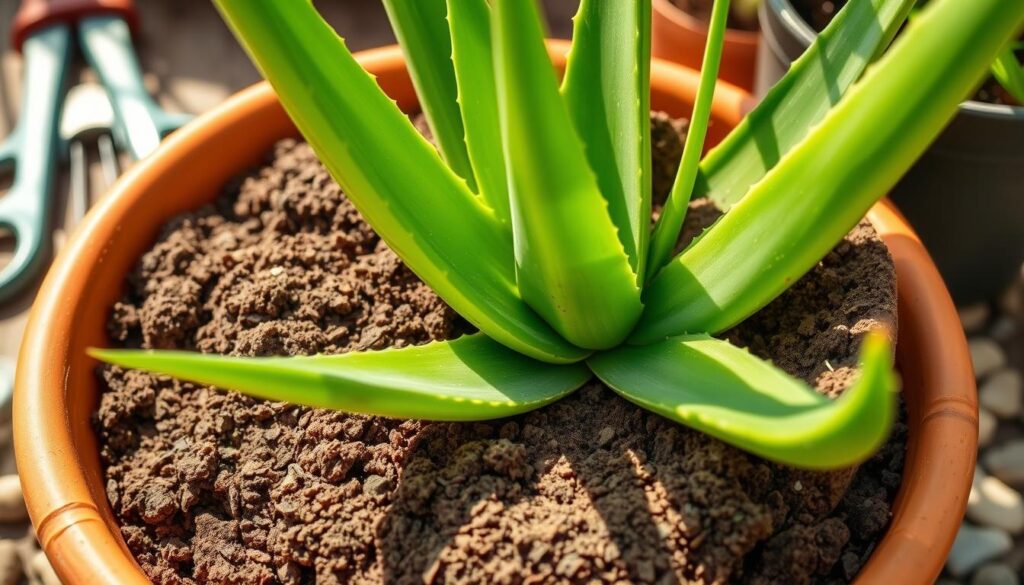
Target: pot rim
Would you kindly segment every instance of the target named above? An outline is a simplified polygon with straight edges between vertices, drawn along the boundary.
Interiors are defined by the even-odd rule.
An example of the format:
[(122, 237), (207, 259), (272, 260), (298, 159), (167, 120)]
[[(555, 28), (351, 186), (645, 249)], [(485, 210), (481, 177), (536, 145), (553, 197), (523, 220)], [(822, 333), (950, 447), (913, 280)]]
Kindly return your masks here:
[[(121, 280), (108, 291), (95, 283), (122, 278), (152, 241), (161, 224), (178, 211), (194, 208), (194, 201), (220, 191), (217, 177), (235, 176), (242, 168), (240, 151), (253, 151), (253, 161), (291, 125), (268, 84), (261, 83), (232, 97), (229, 101), (171, 136), (156, 154), (136, 165), (86, 217), (48, 273), (30, 315), (19, 359), (14, 408), (14, 445), (27, 505), (40, 542), (58, 575), (67, 583), (148, 583), (123, 540), (106, 498), (95, 436), (89, 421), (96, 404), (94, 361), (84, 355), (83, 347), (104, 343), (106, 309), (121, 295)], [(928, 581), (939, 573), (964, 511), (975, 461), (977, 437), (977, 401), (967, 347), (956, 312), (937, 271), (911, 229), (888, 202), (879, 203), (869, 214), (895, 259), (900, 291), (898, 357), (905, 383), (911, 427), (904, 477), (891, 526), (857, 579), (859, 583)], [(410, 106), (408, 75), (399, 49), (393, 46), (360, 53), (359, 62), (375, 73), (385, 90), (406, 92), (399, 105)], [(683, 108), (696, 92), (698, 73), (674, 64), (655, 60), (652, 69), (652, 86), (676, 108)], [(719, 119), (739, 122), (750, 96), (731, 85), (720, 84), (712, 107)], [(554, 42), (549, 46), (556, 63), (564, 64), (565, 42)], [(171, 184), (170, 196), (154, 197)]]
[[(682, 28), (703, 35), (707, 35), (707, 24), (675, 5), (669, 0), (653, 0), (652, 8), (660, 13), (667, 19)], [(725, 42), (756, 47), (760, 35), (759, 31), (750, 31), (726, 27)]]
[[(805, 21), (789, 0), (767, 0), (763, 3), (766, 10), (772, 10), (779, 23), (803, 45), (805, 49), (816, 39), (818, 33)], [(1024, 106), (1017, 106), (992, 104), (975, 100), (965, 100), (960, 104), (959, 109), (962, 114), (967, 114), (990, 118), (1018, 121), (1024, 121)], [(777, 40), (769, 39), (773, 50), (781, 51)], [(666, 2), (668, 0), (654, 0)]]

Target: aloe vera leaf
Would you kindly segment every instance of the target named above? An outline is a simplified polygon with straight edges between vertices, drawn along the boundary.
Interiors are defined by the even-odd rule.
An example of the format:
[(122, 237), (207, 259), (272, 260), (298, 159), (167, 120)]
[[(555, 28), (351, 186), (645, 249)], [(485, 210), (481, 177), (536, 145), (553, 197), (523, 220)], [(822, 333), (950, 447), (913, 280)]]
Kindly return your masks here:
[(1002, 51), (992, 65), (991, 70), (993, 75), (1001, 86), (1015, 98), (1019, 103), (1024, 103), (1024, 69), (1016, 57), (1013, 46), (1017, 43), (1010, 43), (1012, 44)]
[(465, 131), (457, 99), (457, 86), (452, 60), (452, 47), (447, 20), (446, 0), (383, 0), (383, 4), (406, 60), (423, 111), (443, 156), (450, 168), (467, 181), (471, 189), (476, 190), (477, 186), (465, 139)]
[(905, 21), (916, 0), (851, 0), (839, 13), (760, 103), (720, 144), (709, 152), (702, 162), (693, 196), (710, 196), (724, 211), (736, 203), (815, 126), (861, 76), (866, 67), (884, 51)]
[(698, 172), (698, 167), (710, 118), (714, 92), (722, 54), (726, 27), (729, 14), (729, 0), (715, 0), (710, 18), (706, 44), (695, 103), (692, 113), (679, 168), (666, 203), (656, 223), (652, 237), (649, 262), (650, 274), (655, 274), (672, 255), (681, 231)]
[(409, 120), (360, 66), (333, 30), (320, 17), (309, 2), (289, 0), (217, 0), (217, 5), (252, 58), (275, 89), (286, 110), (336, 180), (370, 224), (409, 267), (461, 315), (498, 342), (537, 359), (550, 362), (578, 361), (589, 354), (561, 338), (519, 297), (515, 282), (513, 249), (508, 232), (459, 177), (443, 163), (434, 149), (415, 129)]
[(590, 167), (595, 173), (600, 191), (607, 202), (609, 212), (639, 284), (642, 280), (650, 231), (651, 200), (650, 72), (651, 0), (583, 0), (574, 21), (573, 38), (561, 91), (577, 133), (582, 141)]
[(535, 0), (495, 0), (492, 4), (492, 25), (500, 118), (509, 181), (517, 281), (523, 299), (569, 342), (588, 349), (602, 349), (619, 344), (634, 326), (641, 310), (639, 288), (598, 187), (559, 91), (556, 76), (543, 41), (542, 27)]
[(891, 371), (891, 348), (883, 334), (871, 334), (862, 345), (860, 379), (834, 402), (814, 392), (810, 387), (746, 351), (721, 340), (701, 335), (672, 338), (647, 346), (626, 346), (590, 357), (587, 362), (596, 375), (619, 394), (642, 407), (762, 457), (785, 464), (814, 469), (832, 469), (856, 464), (871, 455), (885, 440), (894, 418), (896, 381)]
[(592, 376), (583, 363), (556, 365), (539, 362), (507, 348), (479, 333), (456, 339), (397, 349), (304, 357), (243, 358), (190, 352), (92, 349), (90, 355), (105, 362), (241, 392), (258, 398), (387, 417), (456, 421), (484, 420), (509, 416), (541, 407), (574, 391)]
[(956, 0), (932, 0), (889, 50), (823, 121), (729, 212), (662, 270), (645, 292), (646, 310), (631, 341), (642, 344), (689, 332), (719, 332), (733, 326), (771, 301), (813, 267), (898, 181), (952, 118), (965, 94), (979, 82), (998, 53), (1024, 20), (1024, 2), (976, 0), (968, 11)]
[(465, 140), (478, 185), (480, 194), (506, 226), (510, 225), (508, 181), (502, 147), (490, 26), (489, 6), (485, 0), (447, 0), (456, 79), (458, 88), (458, 98), (465, 130)]

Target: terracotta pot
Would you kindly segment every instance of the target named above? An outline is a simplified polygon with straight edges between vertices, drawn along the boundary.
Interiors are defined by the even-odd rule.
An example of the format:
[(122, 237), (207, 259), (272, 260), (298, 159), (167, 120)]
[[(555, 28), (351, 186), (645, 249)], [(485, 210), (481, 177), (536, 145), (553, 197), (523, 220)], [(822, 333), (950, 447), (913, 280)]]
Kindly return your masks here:
[[(1024, 107), (997, 105), (968, 100), (961, 104), (955, 117), (893, 190), (892, 197), (919, 232), (957, 302), (965, 304), (988, 301), (1004, 290), (1019, 273), (1024, 257), (1024, 205), (1020, 196), (1024, 165)], [(817, 34), (788, 0), (766, 0), (760, 5), (761, 45), (758, 56), (755, 87), (758, 95), (762, 95), (787, 72), (792, 62), (810, 46)]]
[[(49, 272), (33, 308), (22, 347), (14, 406), (15, 448), (28, 508), (40, 542), (57, 572), (67, 583), (146, 583), (146, 579), (126, 547), (106, 499), (96, 439), (90, 421), (98, 401), (96, 363), (85, 355), (85, 347), (106, 345), (105, 322), (110, 308), (121, 294), (125, 276), (155, 239), (162, 224), (173, 216), (212, 201), (226, 182), (259, 161), (275, 140), (297, 134), (269, 86), (260, 83), (171, 136), (159, 152), (134, 167), (89, 214)], [(931, 261), (915, 235), (889, 204), (880, 204), (870, 215), (895, 257), (898, 275), (900, 323), (898, 354), (910, 416), (911, 435), (905, 475), (893, 525), (866, 568), (861, 583), (930, 583), (941, 567), (964, 510), (974, 465), (977, 431), (975, 387), (965, 341), (952, 304)], [(651, 69), (653, 106), (681, 116), (690, 110), (698, 79), (694, 71), (658, 60)], [(399, 50), (394, 47), (361, 53), (360, 60), (404, 109), (415, 109), (416, 99)], [(739, 121), (748, 95), (723, 84), (714, 97), (712, 143)], [(552, 55), (559, 64), (564, 63), (565, 43), (552, 43)]]
[[(675, 62), (699, 71), (701, 67), (707, 38), (707, 24), (679, 8), (669, 0), (653, 0), (652, 27), (652, 52), (654, 57)], [(720, 78), (746, 90), (750, 91), (753, 87), (759, 36), (759, 32), (733, 29), (727, 29), (725, 37), (719, 73)]]

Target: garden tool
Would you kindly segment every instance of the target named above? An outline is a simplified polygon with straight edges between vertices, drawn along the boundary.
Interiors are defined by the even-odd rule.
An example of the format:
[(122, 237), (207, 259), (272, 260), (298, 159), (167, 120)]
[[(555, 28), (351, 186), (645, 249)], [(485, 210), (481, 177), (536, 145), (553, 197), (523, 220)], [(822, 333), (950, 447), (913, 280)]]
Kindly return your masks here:
[(142, 159), (158, 147), (162, 137), (187, 122), (191, 116), (166, 112), (154, 101), (144, 87), (141, 70), (132, 46), (128, 23), (123, 18), (116, 16), (90, 16), (79, 21), (78, 31), (81, 47), (88, 63), (98, 74), (112, 105), (115, 118), (114, 132), (118, 143), (137, 160)]
[(19, 122), (0, 148), (0, 165), (14, 174), (10, 190), (0, 200), (0, 228), (8, 231), (15, 240), (14, 255), (0, 273), (0, 301), (7, 300), (31, 280), (42, 266), (49, 206), (51, 202), (57, 161), (57, 124), (60, 111), (61, 95), (70, 59), (71, 28), (64, 24), (55, 24), (35, 31), (21, 43), (25, 71)]
[(60, 138), (68, 145), (70, 186), (69, 193), (71, 212), (69, 227), (77, 225), (84, 216), (89, 206), (90, 197), (88, 159), (86, 153), (86, 144), (95, 141), (103, 177), (103, 184), (98, 191), (103, 193), (113, 184), (119, 174), (119, 164), (112, 135), (114, 124), (114, 113), (103, 87), (94, 83), (83, 83), (71, 89), (66, 97), (60, 124)]
[(7, 300), (32, 279), (41, 267), (57, 157), (57, 121), (62, 101), (61, 93), (70, 61), (70, 39), (76, 27), (87, 62), (96, 70), (113, 107), (115, 140), (136, 159), (144, 157), (157, 147), (162, 136), (186, 121), (188, 117), (164, 112), (145, 91), (140, 68), (132, 47), (129, 29), (138, 23), (132, 0), (24, 0), (14, 21), (13, 42), (24, 56), (25, 83), (21, 119), (9, 138), (0, 148), (0, 162), (13, 167), (14, 181), (10, 192), (0, 200), (0, 226), (10, 231), (15, 239), (14, 258), (0, 273), (0, 301)]

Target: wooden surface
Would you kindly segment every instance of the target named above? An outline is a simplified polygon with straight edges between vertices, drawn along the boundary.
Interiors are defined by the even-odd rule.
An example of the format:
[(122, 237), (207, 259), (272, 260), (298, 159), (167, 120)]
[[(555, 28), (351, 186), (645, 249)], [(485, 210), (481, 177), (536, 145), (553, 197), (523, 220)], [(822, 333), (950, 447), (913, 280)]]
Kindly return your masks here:
[[(233, 93), (259, 80), (259, 76), (217, 14), (210, 0), (136, 0), (142, 23), (142, 34), (136, 45), (150, 91), (168, 110), (199, 113), (212, 109)], [(316, 3), (323, 15), (345, 39), (352, 51), (393, 43), (394, 38), (379, 0), (323, 0)], [(10, 49), (9, 27), (18, 4), (17, 0), (0, 0), (0, 45), (4, 50), (0, 59), (0, 137), (6, 136), (15, 122), (19, 106), (20, 80), (23, 73), (19, 56)], [(34, 291), (30, 290), (13, 301), (0, 305), (0, 377), (5, 359), (14, 360)], [(568, 37), (571, 30), (570, 17), (575, 10), (576, 0), (545, 0), (552, 36)], [(53, 210), (54, 248), (58, 249), (72, 226), (67, 225), (66, 198), (69, 183), (63, 170), (57, 184), (56, 203)], [(104, 189), (97, 165), (93, 163), (91, 171), (92, 199), (101, 196)], [(89, 70), (79, 70), (72, 74), (71, 83), (96, 80)], [(0, 233), (0, 252), (9, 255), (14, 243)], [(9, 177), (0, 177), (0, 195), (9, 187)], [(88, 149), (95, 153), (95, 145), (89, 145)]]

